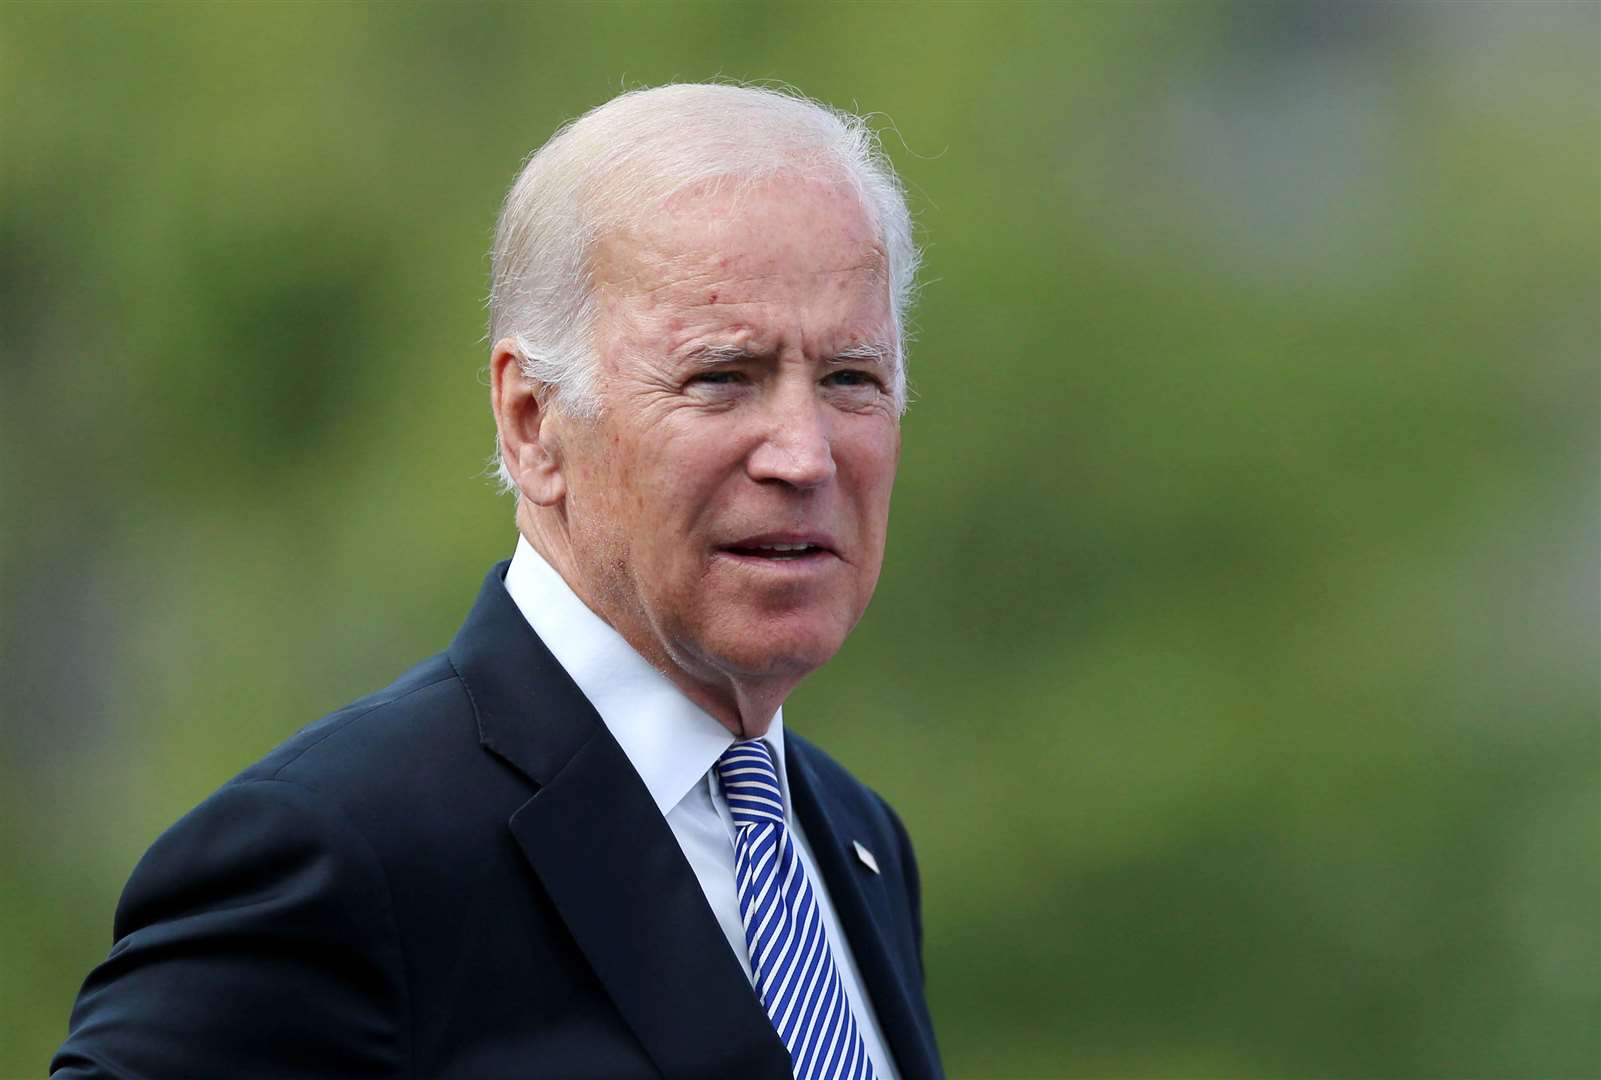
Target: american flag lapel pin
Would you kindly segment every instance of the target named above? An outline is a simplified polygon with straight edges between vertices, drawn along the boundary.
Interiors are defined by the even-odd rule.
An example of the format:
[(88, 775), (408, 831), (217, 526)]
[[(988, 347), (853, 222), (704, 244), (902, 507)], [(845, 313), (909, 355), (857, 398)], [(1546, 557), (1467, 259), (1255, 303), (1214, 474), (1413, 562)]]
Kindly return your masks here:
[(853, 840), (852, 842), (856, 855), (863, 864), (875, 874), (881, 874), (880, 869), (872, 852), (859, 841)]

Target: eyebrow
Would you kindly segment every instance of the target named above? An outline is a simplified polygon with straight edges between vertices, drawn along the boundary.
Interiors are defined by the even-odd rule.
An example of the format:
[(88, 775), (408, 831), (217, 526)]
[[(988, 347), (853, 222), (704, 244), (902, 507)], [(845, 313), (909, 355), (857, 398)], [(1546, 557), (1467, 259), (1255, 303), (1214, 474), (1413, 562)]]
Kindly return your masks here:
[[(709, 367), (761, 359), (764, 354), (741, 346), (708, 343), (696, 346), (685, 354), (685, 362), (696, 368)], [(870, 342), (850, 346), (832, 355), (826, 362), (830, 364), (843, 364), (865, 362), (877, 363), (889, 367), (894, 365), (895, 351), (883, 343)]]
[(836, 353), (828, 362), (832, 363), (871, 362), (881, 364), (887, 367), (894, 367), (895, 351), (885, 343), (867, 342), (845, 348)]
[(691, 349), (685, 356), (685, 362), (694, 367), (712, 367), (724, 364), (758, 359), (757, 354), (741, 346), (713, 344), (702, 344)]

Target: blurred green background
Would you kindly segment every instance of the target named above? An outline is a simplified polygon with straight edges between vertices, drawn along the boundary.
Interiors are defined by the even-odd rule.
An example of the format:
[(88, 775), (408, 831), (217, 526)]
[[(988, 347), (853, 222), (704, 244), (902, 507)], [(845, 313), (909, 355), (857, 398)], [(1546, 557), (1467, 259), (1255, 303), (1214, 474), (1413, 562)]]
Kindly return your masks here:
[(930, 1003), (955, 1077), (1592, 1077), (1601, 1075), (1600, 334), (1601, 330), (1601, 7), (1591, 3), (1319, 4), (1032, 4), (10, 5), (0, 8), (0, 1039), (0, 1076), (42, 1074), (82, 977), (109, 947), (112, 906), (133, 863), (162, 827), (290, 732), (444, 647), (490, 563), (512, 552), (511, 505), (477, 475), (491, 446), (482, 336), (489, 236), (499, 199), (523, 158), (563, 120), (627, 88), (679, 79), (780, 79), (837, 106), (877, 112), (919, 220), (928, 260), (888, 563), (875, 605), (839, 659), (791, 698), (787, 722), (824, 743), (900, 807), (924, 865)]

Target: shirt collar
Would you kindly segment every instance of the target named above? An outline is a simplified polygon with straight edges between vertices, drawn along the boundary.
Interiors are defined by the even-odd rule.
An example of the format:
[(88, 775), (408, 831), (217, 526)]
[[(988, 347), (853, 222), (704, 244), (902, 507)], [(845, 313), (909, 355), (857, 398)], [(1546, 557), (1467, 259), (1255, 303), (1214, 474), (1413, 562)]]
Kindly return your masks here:
[[(737, 741), (724, 726), (685, 696), (669, 679), (640, 656), (618, 632), (585, 604), (555, 569), (521, 535), (504, 580), (505, 589), (531, 627), (596, 710), (646, 786), (664, 817), (704, 777), (724, 750)], [(764, 740), (772, 748), (786, 807), (790, 802), (785, 764), (782, 708), (777, 710)]]

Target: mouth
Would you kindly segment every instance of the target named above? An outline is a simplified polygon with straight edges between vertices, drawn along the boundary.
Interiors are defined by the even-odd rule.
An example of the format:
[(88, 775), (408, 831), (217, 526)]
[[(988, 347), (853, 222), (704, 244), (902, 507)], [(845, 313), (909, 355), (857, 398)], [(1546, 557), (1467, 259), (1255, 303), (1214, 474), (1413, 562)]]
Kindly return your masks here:
[(781, 536), (756, 536), (719, 546), (718, 551), (742, 558), (774, 563), (795, 562), (837, 557), (837, 553), (829, 537), (817, 535), (785, 535)]

